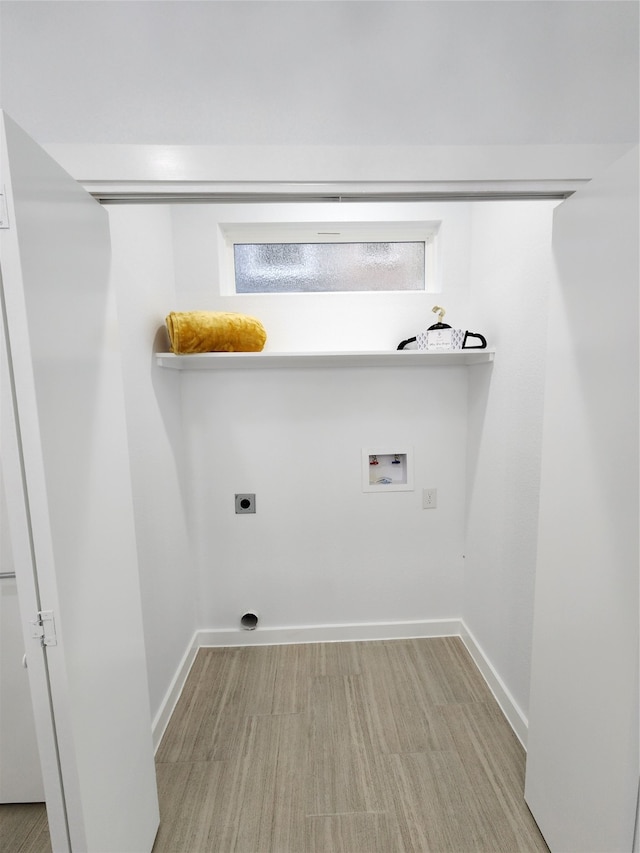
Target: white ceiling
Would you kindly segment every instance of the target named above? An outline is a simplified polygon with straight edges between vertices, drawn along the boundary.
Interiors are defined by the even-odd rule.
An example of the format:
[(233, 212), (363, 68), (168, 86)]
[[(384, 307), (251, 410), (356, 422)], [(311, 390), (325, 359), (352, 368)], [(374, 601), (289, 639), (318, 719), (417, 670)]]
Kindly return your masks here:
[(477, 0), (350, 0), (346, 2), (303, 0), (140, 2), (40, 2), (4, 0), (0, 4), (1, 106), (41, 143), (142, 143), (232, 145), (387, 145), (604, 144), (636, 141), (638, 137), (638, 0), (525, 0), (508, 2)]

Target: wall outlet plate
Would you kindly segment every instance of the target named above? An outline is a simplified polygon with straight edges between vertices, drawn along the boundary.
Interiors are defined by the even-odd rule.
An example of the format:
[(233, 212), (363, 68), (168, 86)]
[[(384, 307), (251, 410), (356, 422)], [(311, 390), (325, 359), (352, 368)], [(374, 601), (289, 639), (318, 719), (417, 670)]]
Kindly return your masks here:
[(256, 510), (256, 503), (255, 494), (245, 493), (238, 494), (235, 494), (235, 514), (255, 514)]
[(437, 508), (437, 488), (427, 488), (423, 490), (423, 509), (433, 509)]

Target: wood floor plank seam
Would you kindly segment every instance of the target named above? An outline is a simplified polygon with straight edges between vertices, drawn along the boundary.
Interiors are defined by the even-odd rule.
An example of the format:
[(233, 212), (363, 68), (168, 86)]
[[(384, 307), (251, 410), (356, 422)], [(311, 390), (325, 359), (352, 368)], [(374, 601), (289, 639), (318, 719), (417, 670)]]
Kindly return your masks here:
[(304, 817), (334, 817), (358, 815), (380, 815), (387, 814), (387, 811), (381, 811), (354, 811), (342, 812), (320, 813), (308, 814)]

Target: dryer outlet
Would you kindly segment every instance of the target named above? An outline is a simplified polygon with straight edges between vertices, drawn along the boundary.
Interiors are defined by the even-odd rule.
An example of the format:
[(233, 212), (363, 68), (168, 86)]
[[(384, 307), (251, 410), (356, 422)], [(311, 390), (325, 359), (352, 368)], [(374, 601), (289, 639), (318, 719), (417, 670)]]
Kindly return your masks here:
[(255, 494), (243, 493), (239, 494), (235, 494), (235, 514), (255, 514), (256, 510), (256, 499)]

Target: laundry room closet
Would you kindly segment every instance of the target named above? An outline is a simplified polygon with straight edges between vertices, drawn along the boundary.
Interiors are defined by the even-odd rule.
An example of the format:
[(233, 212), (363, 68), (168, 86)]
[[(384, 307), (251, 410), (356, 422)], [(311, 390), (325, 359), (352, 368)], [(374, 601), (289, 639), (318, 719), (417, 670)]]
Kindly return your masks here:
[[(530, 730), (530, 682), (538, 542), (545, 548), (544, 570), (555, 575), (553, 545), (562, 535), (553, 520), (558, 459), (541, 496), (542, 460), (554, 443), (545, 433), (545, 391), (561, 341), (580, 354), (590, 347), (583, 327), (598, 324), (598, 284), (585, 291), (558, 288), (559, 239), (554, 229), (560, 198), (484, 199), (466, 200), (254, 203), (108, 204), (113, 252), (113, 275), (121, 321), (127, 412), (147, 649), (167, 647), (170, 610), (183, 606), (185, 640), (189, 618), (196, 620), (196, 646), (461, 634), (521, 741), (526, 744)], [(222, 258), (221, 222), (342, 222), (378, 220), (439, 222), (439, 279), (436, 292), (231, 295)], [(169, 310), (239, 311), (260, 318), (269, 334), (263, 360), (276, 353), (291, 357), (272, 367), (208, 367), (190, 369), (187, 355), (175, 361), (154, 355), (167, 349), (163, 320)], [(446, 306), (447, 322), (486, 336), (489, 355), (476, 363), (403, 365), (397, 343), (432, 325), (434, 304)], [(363, 464), (377, 448), (384, 453), (408, 451), (412, 487), (380, 494), (363, 489)], [(549, 715), (541, 707), (548, 655), (545, 591), (544, 573), (539, 582), (535, 737), (548, 745)], [(548, 752), (528, 784), (530, 796), (543, 824), (555, 810), (535, 789), (545, 786), (554, 761)], [(637, 404), (623, 354), (609, 365), (611, 405), (624, 386), (632, 412)], [(613, 808), (627, 838), (635, 788), (631, 762)], [(583, 388), (564, 413), (572, 436), (581, 430), (580, 398), (593, 379), (577, 364)], [(151, 707), (157, 707), (169, 670), (154, 684), (167, 660), (150, 653)], [(619, 509), (638, 507), (633, 472), (620, 479)], [(610, 208), (610, 227), (602, 232), (604, 254), (618, 244), (617, 208)], [(255, 494), (255, 514), (235, 514), (234, 495)], [(559, 818), (547, 836), (561, 848), (573, 831)], [(611, 273), (625, 280), (635, 253), (616, 257)], [(636, 295), (624, 285), (617, 293), (631, 323)], [(628, 672), (633, 672), (633, 617), (627, 624)], [(423, 509), (423, 491), (437, 489), (437, 507)], [(637, 456), (634, 439), (613, 427), (621, 442)], [(256, 631), (244, 631), (244, 613), (257, 614)], [(627, 557), (633, 566), (633, 534), (626, 528)], [(164, 593), (168, 607), (164, 613), (149, 603)], [(611, 679), (612, 693), (624, 682), (621, 668)], [(564, 503), (582, 500), (578, 484)], [(372, 363), (380, 352), (393, 354), (391, 360)], [(634, 704), (631, 686), (620, 702)], [(620, 761), (631, 742), (620, 743)]]
[[(496, 654), (506, 653), (503, 668), (513, 667), (512, 691), (520, 708), (528, 702), (526, 678), (533, 584), (552, 211), (558, 201), (240, 205), (234, 204), (108, 205), (113, 254), (112, 276), (117, 292), (125, 372), (125, 388), (152, 700), (157, 707), (170, 674), (168, 625), (195, 622), (203, 642), (256, 642), (401, 636), (407, 633), (456, 633), (465, 606), (471, 627), (475, 619), (489, 619), (493, 608), (509, 614), (497, 632), (519, 626), (507, 644), (496, 637)], [(441, 291), (436, 293), (364, 293), (221, 296), (217, 235), (218, 223), (258, 220), (344, 222), (365, 218), (442, 222)], [(394, 352), (399, 342), (432, 325), (434, 303), (445, 304), (450, 324), (484, 333), (496, 360), (468, 366), (403, 366), (400, 354), (390, 365), (369, 366), (366, 359), (316, 367), (313, 359), (290, 367), (199, 370), (174, 370), (159, 365), (152, 353), (167, 350), (164, 318), (171, 310), (234, 310), (260, 318), (269, 335), (264, 353)], [(362, 489), (362, 450), (374, 448), (410, 448), (414, 489), (373, 495)], [(256, 515), (235, 515), (234, 494), (255, 493)], [(249, 635), (240, 628), (243, 612), (259, 611), (258, 631)], [(436, 487), (439, 505), (432, 512), (422, 509), (422, 490)], [(487, 567), (500, 592), (499, 601), (482, 578)], [(509, 516), (509, 536), (500, 534), (506, 512)], [(155, 687), (154, 670), (168, 667)]]
[[(109, 663), (113, 680), (126, 660), (127, 688), (135, 694), (139, 712), (129, 741), (138, 747), (148, 713), (157, 746), (198, 646), (387, 639), (411, 636), (460, 635), (524, 745), (531, 731), (529, 693), (535, 616), (538, 640), (536, 738), (542, 759), (529, 788), (533, 799), (550, 772), (548, 678), (554, 659), (545, 614), (559, 566), (575, 539), (575, 518), (558, 529), (556, 495), (565, 487), (564, 509), (584, 499), (579, 476), (562, 477), (566, 422), (571, 440), (585, 427), (581, 401), (604, 397), (611, 412), (623, 398), (637, 416), (637, 369), (625, 371), (633, 358), (637, 295), (628, 275), (634, 264), (632, 153), (611, 168), (611, 203), (598, 182), (513, 197), (498, 199), (476, 192), (474, 198), (342, 202), (199, 200), (126, 197), (94, 189), (99, 205), (8, 121), (9, 154), (16, 153), (2, 265), (14, 410), (20, 415), (32, 357), (48, 489), (28, 489), (64, 536), (53, 548), (65, 552), (50, 573), (63, 598), (83, 595), (90, 609), (60, 610), (64, 644), (94, 681), (101, 670), (89, 663), (83, 641), (97, 617), (102, 627), (94, 652), (125, 655)], [(426, 291), (234, 295), (225, 276), (220, 226), (265, 223), (427, 222), (438, 226), (437, 276)], [(101, 233), (101, 254), (86, 250), (74, 231), (68, 244), (79, 254), (81, 276), (58, 293), (47, 289), (47, 257), (14, 240), (24, 221), (42, 243), (50, 222), (32, 202), (32, 186), (56, 181), (84, 207)], [(268, 332), (267, 346), (252, 360), (242, 356), (169, 356), (165, 319), (171, 311), (234, 311), (258, 317)], [(564, 250), (582, 207), (600, 223), (607, 274), (614, 275), (617, 304), (630, 331), (595, 370), (586, 330), (597, 327), (604, 277), (593, 257), (574, 280), (574, 249)], [(610, 569), (621, 576), (611, 601), (633, 602), (634, 537), (628, 526), (638, 499), (633, 469), (601, 468), (587, 448), (575, 441), (578, 452), (571, 464), (604, 484), (611, 504), (605, 523), (621, 533)], [(396, 348), (432, 324), (437, 304), (453, 327), (485, 336), (488, 350), (448, 361)], [(633, 612), (611, 641), (626, 651), (615, 667), (599, 669), (599, 678), (613, 679), (609, 712), (633, 711)], [(73, 338), (54, 334), (77, 307), (78, 317), (91, 317), (110, 368), (78, 351)], [(402, 489), (367, 489), (371, 458), (402, 456), (406, 478)], [(638, 455), (632, 423), (596, 420), (598, 449), (614, 437), (630, 461)], [(635, 759), (628, 760), (615, 800), (627, 824), (637, 789)], [(85, 719), (77, 731), (92, 742), (99, 740), (93, 714), (110, 715), (76, 680)], [(595, 555), (606, 546), (609, 526), (599, 533), (600, 508), (587, 503)], [(74, 535), (96, 535), (118, 553), (103, 553), (93, 540), (84, 563)], [(236, 514), (236, 494), (255, 495), (255, 513)], [(50, 640), (57, 611), (44, 610), (39, 630)], [(127, 625), (137, 650), (134, 669), (122, 632)], [(25, 488), (18, 461), (12, 459), (12, 484)], [(74, 526), (85, 510), (84, 491), (92, 496), (88, 523)], [(619, 754), (632, 755), (622, 729), (617, 725)], [(151, 833), (154, 808), (149, 784), (148, 820), (141, 833)], [(55, 381), (71, 395), (69, 407), (60, 406)], [(579, 250), (595, 245), (581, 222)], [(59, 346), (61, 354), (49, 361), (44, 342)], [(115, 644), (108, 640), (112, 616), (119, 621)], [(93, 831), (108, 831), (99, 807)], [(86, 311), (89, 296), (107, 321)], [(425, 492), (436, 490), (436, 506), (425, 506)], [(135, 625), (139, 594), (144, 637)], [(558, 256), (572, 285), (558, 278)], [(565, 708), (580, 704), (578, 684)], [(92, 329), (75, 330), (88, 347)], [(35, 451), (41, 453), (37, 435), (25, 435)], [(70, 492), (66, 463), (76, 466)], [(55, 231), (48, 249), (61, 253)], [(31, 156), (43, 172), (32, 179)], [(70, 360), (79, 379), (68, 383)], [(113, 494), (100, 490), (112, 480)]]

